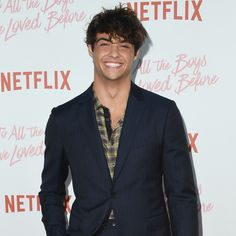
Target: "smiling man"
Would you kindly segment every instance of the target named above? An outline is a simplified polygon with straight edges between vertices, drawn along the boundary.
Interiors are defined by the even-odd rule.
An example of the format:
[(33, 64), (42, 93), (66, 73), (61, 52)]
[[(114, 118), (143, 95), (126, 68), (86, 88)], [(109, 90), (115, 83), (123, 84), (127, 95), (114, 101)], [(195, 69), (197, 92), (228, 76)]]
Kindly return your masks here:
[[(86, 40), (89, 54), (93, 60), (94, 66), (94, 80), (91, 86), (82, 94), (70, 101), (53, 109), (47, 125), (45, 141), (46, 147), (41, 189), (39, 194), (42, 207), (43, 220), (48, 236), (186, 236), (198, 236), (198, 223), (197, 200), (187, 142), (180, 114), (174, 102), (138, 87), (131, 80), (132, 66), (147, 35), (146, 31), (132, 10), (122, 6), (109, 10), (105, 9), (94, 17), (88, 27)], [(68, 175), (68, 167), (71, 171), (74, 192), (76, 198), (73, 205), (67, 230), (64, 214), (65, 182)]]

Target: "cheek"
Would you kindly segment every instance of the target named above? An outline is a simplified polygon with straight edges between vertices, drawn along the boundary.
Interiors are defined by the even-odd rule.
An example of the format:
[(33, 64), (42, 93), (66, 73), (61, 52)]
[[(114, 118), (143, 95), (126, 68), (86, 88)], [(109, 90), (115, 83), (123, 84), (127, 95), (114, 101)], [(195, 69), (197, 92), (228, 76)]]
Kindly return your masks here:
[(126, 59), (128, 63), (128, 67), (131, 67), (133, 65), (134, 59), (133, 57), (127, 57)]
[(94, 65), (95, 64), (99, 64), (100, 60), (101, 60), (99, 56), (97, 55), (96, 54), (93, 58)]
[(128, 61), (127, 62), (133, 63), (133, 62), (135, 59), (134, 53), (132, 52), (124, 54), (124, 58)]

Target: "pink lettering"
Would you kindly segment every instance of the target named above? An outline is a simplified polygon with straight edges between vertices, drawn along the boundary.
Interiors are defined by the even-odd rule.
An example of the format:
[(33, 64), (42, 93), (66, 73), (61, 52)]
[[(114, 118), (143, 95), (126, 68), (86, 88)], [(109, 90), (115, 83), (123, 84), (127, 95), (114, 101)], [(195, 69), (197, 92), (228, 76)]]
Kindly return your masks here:
[(30, 19), (27, 17), (23, 20), (15, 20), (12, 18), (10, 19), (9, 24), (7, 28), (6, 34), (5, 37), (5, 41), (6, 41), (13, 37), (17, 35), (17, 33), (25, 31), (34, 30), (35, 30), (41, 27), (40, 18), (40, 13), (37, 13), (37, 14), (36, 18), (32, 19)]
[(58, 25), (63, 25), (64, 29), (68, 23), (69, 24), (73, 22), (79, 22), (83, 21), (86, 17), (86, 14), (83, 12), (71, 12), (67, 9), (63, 14), (60, 14), (56, 11), (51, 11), (48, 15), (48, 25), (43, 29), (48, 32), (50, 31)]
[(54, 7), (57, 6), (61, 6), (61, 12), (66, 12), (64, 11), (68, 10), (69, 3), (70, 4), (71, 4), (75, 1), (73, 0), (46, 0), (45, 3), (44, 7), (41, 8), (41, 10), (44, 14), (50, 10)]
[(214, 84), (218, 81), (219, 77), (215, 75), (212, 76), (208, 75), (203, 75), (199, 72), (194, 76), (190, 77), (190, 75), (186, 74), (182, 74), (179, 76), (180, 78), (178, 81), (178, 85), (175, 91), (178, 95), (179, 94), (188, 88), (193, 87), (195, 92), (198, 88), (203, 86), (206, 85), (210, 86)]
[(187, 68), (192, 68), (193, 70), (193, 74), (195, 74), (195, 75), (199, 72), (200, 68), (206, 66), (206, 58), (205, 54), (203, 57), (192, 57), (188, 58), (187, 54), (178, 54), (176, 60), (176, 65), (175, 69), (172, 70), (172, 72), (174, 75), (175, 76), (179, 73), (186, 69)]
[(16, 144), (10, 161), (10, 166), (12, 166), (19, 162), (23, 160), (23, 158), (26, 158), (35, 156), (39, 156), (43, 155), (44, 151), (44, 147), (43, 142), (42, 140), (41, 143), (38, 145), (34, 145), (30, 144), (29, 146), (24, 147), (20, 147), (17, 145)]
[(140, 80), (138, 84), (141, 87), (153, 92), (162, 92), (166, 91), (171, 90), (172, 86), (170, 83), (170, 76), (167, 76), (169, 77), (165, 80), (161, 81), (156, 79), (156, 80), (152, 82), (153, 81), (144, 81)]

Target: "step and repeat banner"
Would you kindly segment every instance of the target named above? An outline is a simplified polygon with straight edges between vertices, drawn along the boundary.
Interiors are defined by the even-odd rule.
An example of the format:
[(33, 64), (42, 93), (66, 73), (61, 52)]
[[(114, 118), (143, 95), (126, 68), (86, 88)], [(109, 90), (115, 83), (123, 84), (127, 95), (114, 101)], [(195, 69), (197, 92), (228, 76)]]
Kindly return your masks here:
[[(23, 235), (28, 236), (41, 236), (45, 234), (41, 218), (40, 205), (38, 197), (43, 162), (45, 126), (52, 108), (67, 101), (81, 93), (90, 85), (93, 79), (93, 65), (84, 41), (86, 28), (93, 15), (105, 8), (112, 8), (120, 2), (126, 3), (135, 11), (149, 33), (152, 42), (150, 47), (143, 55), (142, 60), (137, 61), (134, 81), (139, 86), (169, 98), (175, 100), (182, 114), (188, 133), (190, 156), (194, 165), (200, 202), (199, 211), (202, 221), (202, 236), (236, 236), (235, 220), (236, 200), (236, 190), (234, 181), (236, 180), (235, 132), (236, 112), (235, 105), (236, 93), (235, 71), (236, 55), (236, 2), (232, 0), (221, 1), (219, 0), (133, 1), (95, 0), (91, 1), (73, 0), (0, 0), (0, 189), (0, 234), (7, 236)], [(74, 196), (70, 185), (65, 209), (69, 215)]]

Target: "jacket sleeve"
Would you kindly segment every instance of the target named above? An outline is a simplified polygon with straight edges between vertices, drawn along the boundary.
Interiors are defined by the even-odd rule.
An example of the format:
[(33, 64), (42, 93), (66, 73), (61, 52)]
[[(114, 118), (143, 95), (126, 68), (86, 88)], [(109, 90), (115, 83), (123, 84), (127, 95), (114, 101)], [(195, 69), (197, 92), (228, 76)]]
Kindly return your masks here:
[(172, 233), (173, 236), (198, 236), (198, 226), (197, 193), (194, 181), (192, 165), (189, 154), (188, 144), (182, 119), (179, 111), (175, 103), (173, 101), (169, 108), (169, 109), (165, 125), (163, 151), (163, 161), (164, 183), (171, 225)]
[(66, 235), (66, 224), (64, 206), (64, 201), (66, 192), (65, 189), (65, 181), (67, 177), (68, 173), (68, 166), (63, 149), (62, 131), (62, 127), (60, 127), (55, 114), (55, 109), (53, 109), (48, 121), (46, 128), (45, 135), (45, 143), (46, 147), (44, 155), (44, 166), (42, 174), (42, 178), (41, 191), (39, 192), (39, 196), (42, 209), (42, 219), (48, 236), (62, 236)]

